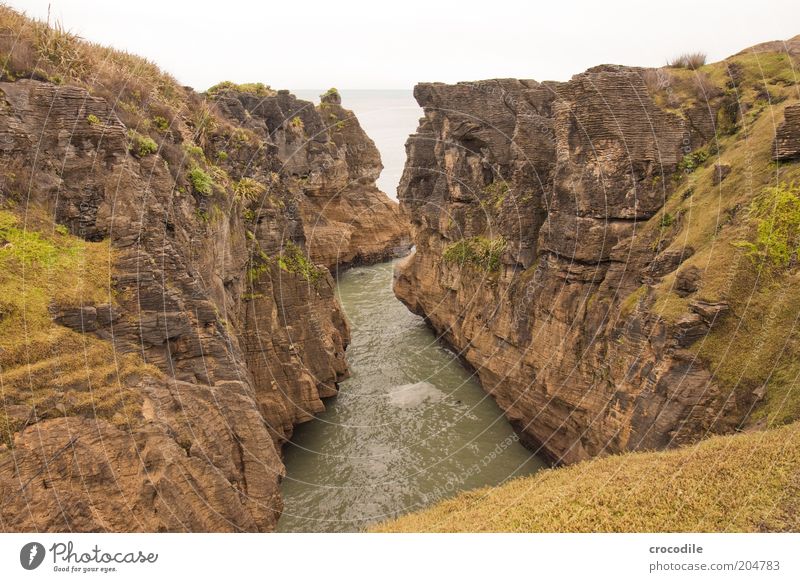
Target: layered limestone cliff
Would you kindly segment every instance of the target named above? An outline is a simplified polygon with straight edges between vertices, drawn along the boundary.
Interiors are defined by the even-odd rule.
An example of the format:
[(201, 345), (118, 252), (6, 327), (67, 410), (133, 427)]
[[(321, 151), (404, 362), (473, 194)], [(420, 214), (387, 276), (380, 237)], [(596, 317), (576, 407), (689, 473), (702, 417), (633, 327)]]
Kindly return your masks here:
[(756, 235), (757, 202), (771, 196), (770, 185), (798, 199), (790, 184), (799, 175), (796, 72), (800, 37), (784, 43), (768, 43), (696, 70), (667, 67), (655, 70), (617, 66), (598, 66), (561, 83), (505, 79), (455, 84), (418, 84), (414, 95), (426, 114), (406, 145), (408, 160), (399, 191), (401, 206), (412, 222), (416, 251), (396, 270), (396, 296), (427, 320), (477, 371), (483, 385), (527, 441), (557, 462), (568, 463), (607, 453), (671, 447), (744, 426), (780, 424), (800, 416), (796, 400), (789, 397), (796, 373), (796, 240), (791, 239), (786, 263), (774, 266)]
[[(206, 97), (180, 85), (145, 61), (91, 44), (0, 7), (0, 351), (0, 529), (6, 531), (263, 531), (273, 529), (282, 509), (278, 487), (284, 471), (279, 451), (297, 423), (312, 419), (348, 372), (344, 352), (349, 336), (328, 267), (386, 256), (402, 249), (403, 230), (394, 205), (373, 185), (381, 164), (373, 145), (347, 111), (331, 105), (343, 125), (324, 124), (324, 110), (259, 84), (235, 86), (227, 82)], [(371, 227), (355, 235), (368, 216)]]
[(315, 107), (309, 102), (297, 99), (287, 91), (279, 91), (273, 97), (249, 93), (222, 84), (212, 89), (214, 100), (233, 118), (262, 137), (269, 136), (282, 163), (281, 174), (293, 177), (301, 194), (298, 210), (303, 218), (308, 253), (314, 262), (323, 264), (331, 270), (354, 265), (381, 261), (405, 254), (410, 246), (409, 229), (399, 213), (398, 204), (378, 189), (375, 182), (383, 168), (378, 150), (363, 130), (352, 112), (342, 108), (340, 95), (334, 88), (322, 95), (320, 105)]

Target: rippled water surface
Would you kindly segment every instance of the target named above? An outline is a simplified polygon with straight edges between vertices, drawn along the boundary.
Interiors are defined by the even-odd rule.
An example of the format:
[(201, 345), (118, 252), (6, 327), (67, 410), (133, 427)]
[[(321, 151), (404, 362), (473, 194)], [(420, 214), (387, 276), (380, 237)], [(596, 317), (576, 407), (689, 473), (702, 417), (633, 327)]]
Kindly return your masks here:
[(352, 328), (352, 342), (347, 352), (353, 377), (342, 383), (338, 397), (326, 401), (327, 411), (313, 421), (297, 427), (292, 442), (284, 448), (287, 473), (282, 488), (286, 508), (278, 526), (281, 531), (359, 531), (370, 523), (420, 508), (463, 490), (497, 483), (538, 470), (545, 464), (521, 445), (496, 405), (449, 349), (439, 344), (421, 318), (409, 312), (394, 296), (391, 289), (393, 263), (351, 269), (339, 277), (338, 293)]

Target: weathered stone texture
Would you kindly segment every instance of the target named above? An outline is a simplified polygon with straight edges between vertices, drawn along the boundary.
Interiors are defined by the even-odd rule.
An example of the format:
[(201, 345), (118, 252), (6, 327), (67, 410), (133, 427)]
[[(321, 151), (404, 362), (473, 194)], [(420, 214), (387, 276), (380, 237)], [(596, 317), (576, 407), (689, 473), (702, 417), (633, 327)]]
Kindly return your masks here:
[[(710, 308), (699, 307), (694, 321), (671, 326), (639, 306), (648, 301), (646, 285), (675, 270), (694, 252), (691, 248), (660, 255), (652, 237), (642, 234), (644, 224), (658, 213), (672, 189), (672, 177), (687, 150), (702, 146), (713, 134), (715, 111), (691, 110), (687, 119), (654, 104), (641, 69), (602, 65), (559, 84), (504, 79), (452, 85), (418, 84), (414, 95), (426, 113), (407, 145), (408, 160), (400, 189), (401, 208), (411, 219), (417, 251), (397, 268), (395, 294), (422, 316), (476, 368), (484, 388), (495, 398), (526, 440), (556, 461), (568, 463), (607, 453), (680, 445), (726, 427), (726, 400), (708, 372), (684, 348), (709, 329)], [(506, 240), (499, 270), (493, 271), (444, 260), (450, 244), (475, 236)]]

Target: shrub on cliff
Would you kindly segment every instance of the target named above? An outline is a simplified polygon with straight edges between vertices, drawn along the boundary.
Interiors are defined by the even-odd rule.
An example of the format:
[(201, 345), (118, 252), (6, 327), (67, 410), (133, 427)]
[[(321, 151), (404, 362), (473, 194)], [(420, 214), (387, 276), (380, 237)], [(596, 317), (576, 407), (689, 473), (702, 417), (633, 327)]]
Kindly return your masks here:
[(131, 129), (128, 133), (129, 143), (129, 151), (135, 156), (141, 158), (154, 153), (158, 150), (158, 146), (154, 140)]
[(208, 196), (212, 195), (214, 182), (210, 175), (197, 165), (189, 171), (188, 176), (194, 190), (201, 194)]
[(273, 96), (277, 93), (270, 86), (263, 83), (250, 83), (238, 84), (231, 81), (223, 81), (209, 88), (206, 93), (210, 96), (214, 96), (229, 91), (233, 91), (252, 94), (258, 96)]

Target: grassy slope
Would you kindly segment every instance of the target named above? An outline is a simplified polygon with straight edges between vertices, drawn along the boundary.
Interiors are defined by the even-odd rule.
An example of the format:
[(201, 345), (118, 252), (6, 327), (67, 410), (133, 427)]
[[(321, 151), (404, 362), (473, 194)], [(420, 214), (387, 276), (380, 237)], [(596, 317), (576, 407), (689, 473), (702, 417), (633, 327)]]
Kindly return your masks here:
[(696, 445), (673, 451), (649, 453), (632, 453), (596, 459), (566, 468), (552, 469), (496, 487), (467, 492), (427, 509), (378, 526), (374, 531), (391, 532), (481, 532), (502, 531), (525, 532), (728, 531), (797, 531), (800, 527), (800, 422), (777, 429), (708, 439)]
[(43, 210), (38, 211), (30, 207), (24, 221), (10, 210), (0, 210), (0, 444), (13, 445), (13, 433), (37, 421), (58, 416), (82, 415), (107, 419), (119, 426), (135, 424), (140, 420), (141, 397), (125, 383), (134, 374), (161, 375), (156, 369), (146, 365), (136, 354), (118, 354), (110, 342), (60, 326), (52, 321), (50, 310), (86, 305), (113, 304), (115, 300), (111, 287), (113, 251), (107, 241), (92, 243), (68, 234), (65, 228), (56, 226)]
[[(797, 306), (800, 302), (800, 274), (796, 268), (760, 268), (738, 244), (755, 238), (755, 222), (750, 214), (751, 203), (771, 186), (800, 182), (800, 162), (776, 163), (771, 159), (775, 128), (783, 121), (783, 109), (800, 100), (800, 68), (788, 55), (776, 53), (757, 54), (746, 51), (725, 61), (704, 66), (698, 73), (704, 79), (703, 87), (718, 99), (730, 99), (740, 111), (740, 118), (733, 128), (724, 128), (724, 120), (718, 119), (720, 132), (714, 142), (705, 148), (710, 157), (694, 171), (681, 178), (673, 195), (665, 203), (664, 214), (677, 218), (669, 228), (661, 227), (661, 213), (645, 227), (659, 230), (670, 242), (667, 248), (691, 247), (696, 252), (678, 270), (665, 277), (653, 290), (651, 311), (672, 322), (688, 311), (691, 300), (724, 301), (731, 305), (731, 315), (708, 335), (689, 348), (713, 371), (716, 382), (728, 392), (737, 392), (739, 401), (747, 401), (754, 391), (764, 391), (764, 399), (756, 404), (747, 422), (762, 422), (767, 426), (779, 426), (800, 418), (800, 389), (796, 388), (800, 370), (800, 343)], [(677, 273), (689, 266), (696, 266), (702, 274), (700, 290), (682, 299), (673, 290)], [(730, 166), (731, 172), (720, 184), (712, 182), (718, 164)], [(680, 93), (680, 81), (696, 74), (689, 71), (674, 72)]]

